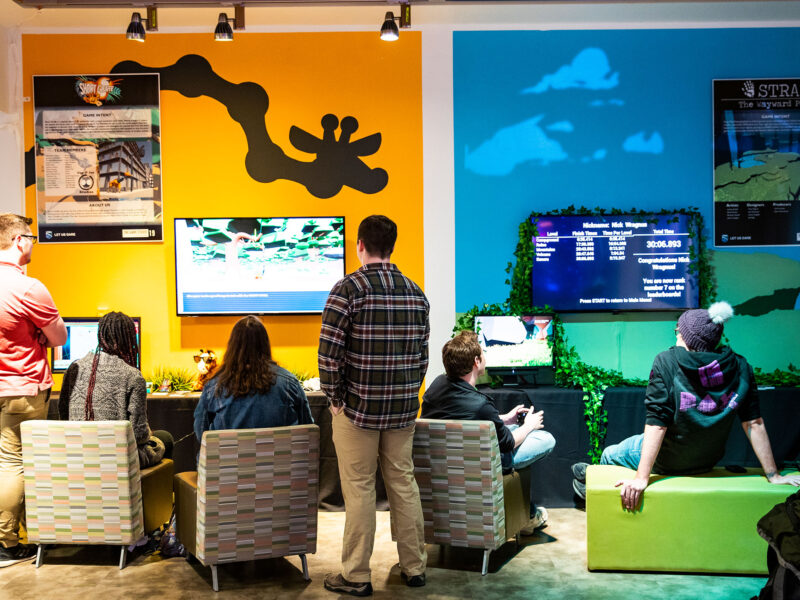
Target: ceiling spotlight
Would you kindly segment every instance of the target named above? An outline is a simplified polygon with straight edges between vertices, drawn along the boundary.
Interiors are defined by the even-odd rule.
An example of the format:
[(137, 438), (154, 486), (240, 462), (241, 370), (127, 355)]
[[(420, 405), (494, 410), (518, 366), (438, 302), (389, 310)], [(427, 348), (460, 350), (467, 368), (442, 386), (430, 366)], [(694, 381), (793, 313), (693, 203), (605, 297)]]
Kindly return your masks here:
[(146, 31), (158, 31), (157, 20), (157, 8), (154, 6), (147, 6), (146, 21), (142, 22), (141, 16), (139, 12), (132, 13), (131, 21), (126, 31), (126, 39), (131, 40), (145, 42)]
[[(400, 4), (400, 17), (395, 17), (392, 11), (387, 11), (382, 25), (380, 35), (381, 40), (388, 41), (395, 41), (399, 38), (399, 28), (410, 28), (411, 22), (411, 18), (410, 14), (411, 10), (409, 2), (404, 2)], [(399, 21), (399, 26), (395, 21)]]
[(233, 41), (233, 31), (228, 21), (227, 13), (219, 13), (218, 21), (214, 33), (214, 38), (218, 41)]
[(146, 34), (141, 20), (141, 16), (139, 12), (134, 12), (132, 15), (131, 20), (126, 31), (126, 37), (128, 40), (132, 40), (144, 43)]
[[(233, 41), (233, 30), (242, 30), (245, 28), (244, 5), (234, 5), (235, 17), (232, 19), (228, 18), (226, 13), (220, 13), (214, 33), (214, 37), (216, 41)], [(230, 26), (232, 22), (233, 27)]]

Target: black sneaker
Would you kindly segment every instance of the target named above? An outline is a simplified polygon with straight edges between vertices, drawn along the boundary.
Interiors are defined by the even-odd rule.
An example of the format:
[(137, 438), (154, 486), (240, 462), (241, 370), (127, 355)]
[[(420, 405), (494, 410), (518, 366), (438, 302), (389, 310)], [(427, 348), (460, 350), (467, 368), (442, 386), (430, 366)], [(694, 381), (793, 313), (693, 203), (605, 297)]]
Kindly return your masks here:
[(586, 479), (586, 470), (589, 465), (583, 462), (573, 464), (571, 468), (572, 472), (574, 478), (580, 482), (585, 483)]
[(575, 479), (573, 482), (573, 490), (577, 496), (584, 500), (586, 499), (586, 484)]
[(37, 549), (35, 545), (31, 544), (18, 544), (8, 548), (0, 547), (0, 568), (10, 566), (14, 564), (32, 559), (36, 557)]
[(330, 591), (362, 597), (373, 595), (373, 590), (371, 582), (351, 582), (345, 579), (342, 574), (327, 573), (324, 579), (324, 588)]
[(419, 575), (408, 576), (406, 573), (401, 571), (401, 579), (405, 582), (407, 586), (412, 587), (421, 587), (425, 586), (426, 582), (426, 577), (424, 573)]

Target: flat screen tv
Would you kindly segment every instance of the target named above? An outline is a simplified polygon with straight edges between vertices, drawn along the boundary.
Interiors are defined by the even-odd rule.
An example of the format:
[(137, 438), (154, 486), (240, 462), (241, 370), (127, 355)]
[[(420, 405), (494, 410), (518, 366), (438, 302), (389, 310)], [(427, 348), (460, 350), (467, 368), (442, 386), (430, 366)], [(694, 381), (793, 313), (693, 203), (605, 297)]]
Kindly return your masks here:
[(690, 216), (680, 214), (662, 215), (544, 216), (534, 217), (537, 232), (533, 239), (535, 251), (532, 272), (532, 306), (547, 306), (559, 312), (661, 310), (681, 310), (699, 307), (699, 287), (691, 250), (697, 238), (692, 236)]
[[(99, 317), (72, 318), (66, 317), (63, 318), (67, 331), (67, 339), (63, 346), (51, 348), (51, 371), (56, 372), (65, 372), (74, 361), (84, 357), (87, 353), (96, 351), (98, 344), (98, 329)], [(140, 355), (139, 359), (141, 365), (141, 321), (139, 317), (131, 317), (136, 327), (137, 337), (137, 343), (140, 349)]]
[(501, 376), (505, 385), (521, 384), (538, 385), (553, 385), (552, 315), (539, 314), (522, 316), (475, 316), (475, 328), (486, 359), (486, 369), (488, 374)]
[(266, 218), (175, 218), (175, 251), (177, 312), (179, 316), (291, 313), (321, 313), (331, 288), (345, 273), (344, 238), (344, 217), (270, 217)]

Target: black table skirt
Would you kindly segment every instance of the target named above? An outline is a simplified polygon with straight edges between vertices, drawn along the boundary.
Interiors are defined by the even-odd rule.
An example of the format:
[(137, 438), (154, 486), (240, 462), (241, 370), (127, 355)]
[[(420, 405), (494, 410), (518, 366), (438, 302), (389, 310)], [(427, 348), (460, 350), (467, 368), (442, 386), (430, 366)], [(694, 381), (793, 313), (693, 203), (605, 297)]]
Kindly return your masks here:
[[(480, 388), (493, 398), (500, 412), (505, 413), (518, 404), (544, 410), (545, 429), (555, 436), (556, 444), (553, 454), (532, 466), (532, 497), (536, 503), (548, 507), (574, 507), (574, 498), (570, 468), (573, 463), (588, 460), (589, 441), (583, 413), (582, 391), (550, 387), (535, 388)], [(177, 443), (174, 450), (175, 472), (195, 470), (199, 444), (193, 434), (193, 415), (199, 394), (148, 396), (147, 404), (148, 419), (152, 429), (164, 429), (172, 433)], [(761, 412), (766, 424), (776, 461), (779, 466), (790, 465), (800, 457), (800, 388), (777, 388), (760, 391)], [(336, 455), (331, 434), (331, 417), (323, 393), (308, 393), (308, 399), (315, 422), (320, 428), (320, 507), (326, 510), (342, 510), (343, 506)], [(608, 425), (605, 446), (615, 444), (627, 437), (643, 431), (645, 417), (644, 388), (610, 388), (605, 394), (604, 405), (608, 413)], [(741, 428), (734, 425), (721, 465), (760, 466)], [(379, 509), (387, 508), (385, 488), (378, 468), (377, 492)], [(50, 418), (57, 418), (58, 393), (54, 393), (50, 408)]]
[[(537, 504), (553, 507), (567, 507), (575, 505), (570, 467), (575, 462), (588, 461), (589, 440), (583, 413), (582, 391), (556, 388), (502, 388), (494, 389), (481, 387), (481, 391), (493, 398), (501, 414), (507, 412), (517, 404), (534, 405), (537, 410), (544, 409), (544, 428), (555, 436), (556, 444), (553, 454), (532, 466), (532, 497)], [(769, 434), (774, 456), (779, 467), (792, 465), (800, 455), (800, 388), (776, 388), (759, 391), (761, 411)], [(645, 388), (609, 388), (604, 395), (604, 406), (608, 414), (607, 433), (604, 446), (615, 444), (632, 435), (643, 433), (645, 417)], [(720, 465), (738, 465), (748, 467), (760, 467), (758, 461), (741, 427), (734, 425)]]

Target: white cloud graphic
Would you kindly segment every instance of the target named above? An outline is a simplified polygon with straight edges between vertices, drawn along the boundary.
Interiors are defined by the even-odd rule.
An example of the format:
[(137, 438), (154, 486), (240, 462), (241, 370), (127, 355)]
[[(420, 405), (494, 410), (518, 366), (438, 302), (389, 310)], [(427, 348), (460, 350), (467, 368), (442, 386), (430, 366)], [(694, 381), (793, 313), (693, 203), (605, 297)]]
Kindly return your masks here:
[(572, 123), (568, 121), (560, 121), (547, 126), (546, 125), (546, 129), (550, 131), (572, 132), (574, 131), (574, 127)]
[(664, 144), (663, 139), (659, 132), (655, 131), (647, 139), (644, 130), (637, 133), (626, 138), (623, 144), (623, 149), (627, 152), (661, 154), (664, 150)]
[(518, 165), (525, 162), (533, 161), (541, 165), (546, 165), (552, 162), (566, 160), (568, 155), (557, 141), (549, 139), (539, 124), (545, 115), (538, 115), (530, 119), (499, 130), (489, 139), (480, 144), (474, 151), (470, 152), (469, 148), (465, 148), (465, 168), (480, 175), (497, 176), (507, 175)]
[(578, 88), (594, 90), (601, 90), (615, 88), (619, 83), (619, 72), (612, 73), (608, 59), (604, 51), (598, 48), (586, 48), (576, 55), (570, 64), (562, 66), (555, 73), (545, 75), (536, 85), (523, 90), (522, 94), (540, 94), (550, 89), (561, 90), (571, 88)]

